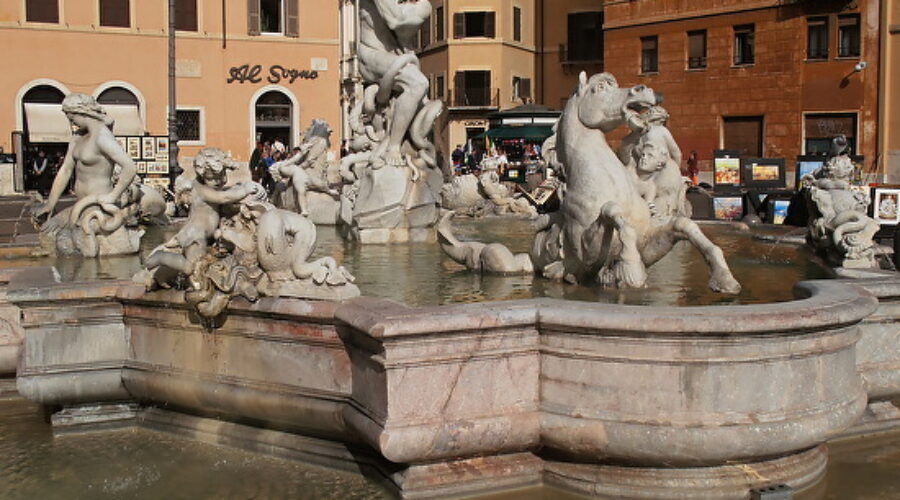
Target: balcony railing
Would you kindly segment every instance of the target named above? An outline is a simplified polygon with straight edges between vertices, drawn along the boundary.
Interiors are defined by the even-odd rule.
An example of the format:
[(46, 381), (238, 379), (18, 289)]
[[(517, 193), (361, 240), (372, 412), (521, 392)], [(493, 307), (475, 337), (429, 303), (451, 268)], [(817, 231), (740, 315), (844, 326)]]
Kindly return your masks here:
[(573, 50), (566, 44), (559, 44), (559, 50), (560, 62), (567, 65), (578, 64), (603, 65), (604, 59), (602, 48), (596, 52), (592, 52), (584, 50)]
[(499, 88), (466, 88), (457, 90), (457, 89), (448, 90), (446, 100), (451, 108), (499, 108), (500, 94)]

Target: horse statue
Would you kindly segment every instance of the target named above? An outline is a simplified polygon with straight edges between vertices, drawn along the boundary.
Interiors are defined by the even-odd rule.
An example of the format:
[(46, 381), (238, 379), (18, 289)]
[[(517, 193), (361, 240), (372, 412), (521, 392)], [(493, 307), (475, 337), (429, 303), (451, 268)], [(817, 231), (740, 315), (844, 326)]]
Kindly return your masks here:
[[(640, 288), (646, 285), (648, 267), (661, 259), (681, 240), (690, 241), (703, 255), (711, 270), (709, 285), (714, 291), (737, 294), (741, 288), (730, 272), (721, 250), (705, 236), (695, 222), (678, 213), (654, 217), (646, 199), (639, 193), (637, 177), (625, 167), (607, 142), (606, 135), (625, 123), (632, 124), (642, 120), (641, 113), (657, 104), (657, 95), (644, 85), (620, 89), (614, 76), (606, 72), (588, 78), (582, 71), (577, 89), (568, 102), (556, 127), (554, 142), (555, 161), (561, 166), (565, 182), (559, 211), (547, 217), (533, 244), (531, 257), (534, 268), (548, 278), (582, 283), (597, 282), (603, 285)], [(494, 272), (482, 263), (482, 272)]]

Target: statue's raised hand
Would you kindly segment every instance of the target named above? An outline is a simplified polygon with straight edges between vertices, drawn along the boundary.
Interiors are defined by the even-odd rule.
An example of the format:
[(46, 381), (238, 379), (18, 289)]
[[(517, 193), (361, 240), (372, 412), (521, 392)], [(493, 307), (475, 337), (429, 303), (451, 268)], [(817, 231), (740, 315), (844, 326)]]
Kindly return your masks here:
[(52, 213), (52, 209), (48, 203), (43, 203), (36, 206), (31, 209), (31, 215), (33, 222), (36, 226), (41, 226), (48, 220)]

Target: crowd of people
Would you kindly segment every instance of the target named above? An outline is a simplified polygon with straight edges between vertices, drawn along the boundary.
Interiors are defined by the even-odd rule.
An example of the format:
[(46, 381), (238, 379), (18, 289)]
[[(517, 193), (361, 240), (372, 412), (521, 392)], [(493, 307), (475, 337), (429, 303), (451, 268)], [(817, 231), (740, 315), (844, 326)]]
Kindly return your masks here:
[(487, 160), (498, 167), (499, 174), (502, 176), (511, 163), (529, 163), (541, 161), (541, 145), (520, 140), (518, 142), (508, 143), (498, 143), (493, 145), (485, 152), (479, 148), (468, 145), (464, 148), (462, 144), (458, 144), (451, 154), (451, 161), (455, 175), (463, 175), (471, 173), (477, 175), (481, 174), (482, 162)]

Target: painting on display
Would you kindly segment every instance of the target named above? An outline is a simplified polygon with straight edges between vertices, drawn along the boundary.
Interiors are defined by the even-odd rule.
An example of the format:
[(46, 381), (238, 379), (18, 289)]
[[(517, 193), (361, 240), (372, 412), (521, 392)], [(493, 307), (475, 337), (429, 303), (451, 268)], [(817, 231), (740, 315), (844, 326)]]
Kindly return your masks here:
[(717, 185), (729, 185), (736, 186), (740, 185), (740, 158), (714, 158), (714, 183)]
[(714, 218), (720, 220), (735, 220), (740, 219), (743, 215), (743, 196), (718, 196), (713, 199)]
[(900, 189), (874, 188), (874, 194), (873, 217), (879, 224), (886, 225), (897, 225), (900, 221), (898, 217), (898, 202), (900, 202)]

